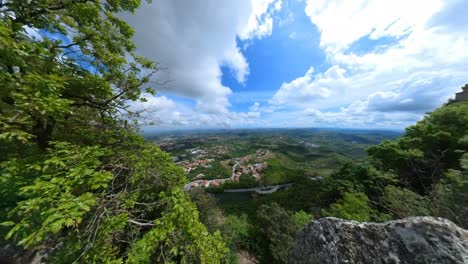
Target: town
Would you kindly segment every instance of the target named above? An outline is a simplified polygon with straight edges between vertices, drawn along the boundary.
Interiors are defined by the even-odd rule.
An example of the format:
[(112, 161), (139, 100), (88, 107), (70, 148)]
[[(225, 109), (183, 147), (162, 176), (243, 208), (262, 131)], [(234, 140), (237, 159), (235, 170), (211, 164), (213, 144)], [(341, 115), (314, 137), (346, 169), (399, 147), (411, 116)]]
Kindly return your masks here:
[[(267, 163), (265, 160), (272, 156), (268, 150), (259, 149), (253, 154), (241, 157), (223, 161), (221, 163), (225, 164), (225, 166), (231, 168), (231, 175), (227, 178), (220, 178), (222, 175), (215, 175), (218, 177), (214, 179), (204, 179), (206, 175), (204, 173), (200, 173), (195, 176), (195, 180), (188, 183), (185, 187), (185, 189), (189, 189), (193, 187), (218, 187), (228, 181), (239, 182), (242, 175), (252, 175), (257, 181), (261, 180), (262, 176), (261, 172), (267, 167)], [(187, 160), (179, 161), (177, 164), (183, 167), (186, 173), (190, 173), (200, 167), (203, 167), (208, 169), (214, 167), (210, 164), (216, 161), (212, 158), (206, 158), (209, 152), (203, 149), (191, 149), (187, 151), (193, 155), (194, 155), (191, 160)], [(219, 149), (215, 149), (217, 152), (219, 155)], [(187, 155), (183, 156), (187, 158)]]

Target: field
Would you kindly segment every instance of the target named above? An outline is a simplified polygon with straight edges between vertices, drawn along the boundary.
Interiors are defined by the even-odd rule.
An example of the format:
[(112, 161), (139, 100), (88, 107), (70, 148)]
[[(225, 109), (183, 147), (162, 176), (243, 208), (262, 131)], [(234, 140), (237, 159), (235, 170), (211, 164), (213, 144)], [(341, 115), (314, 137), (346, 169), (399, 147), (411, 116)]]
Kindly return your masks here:
[[(188, 181), (195, 181), (228, 178), (232, 176), (233, 168), (241, 174), (238, 181), (227, 181), (223, 184), (215, 186), (211, 185), (206, 189), (218, 199), (218, 204), (225, 213), (238, 215), (245, 213), (250, 217), (255, 217), (256, 211), (260, 205), (265, 203), (276, 202), (285, 207), (299, 210), (309, 201), (326, 202), (326, 197), (317, 197), (320, 187), (319, 183), (309, 180), (318, 177), (326, 177), (347, 161), (361, 160), (367, 157), (366, 150), (370, 145), (377, 144), (386, 139), (394, 139), (402, 134), (398, 132), (389, 131), (342, 130), (334, 129), (261, 129), (257, 130), (215, 130), (170, 132), (146, 134), (146, 138), (170, 153), (173, 157), (175, 162), (186, 169)], [(285, 183), (294, 183), (291, 188), (268, 195), (258, 195), (252, 192), (238, 193), (226, 193), (222, 190), (275, 185)], [(256, 164), (260, 164), (264, 162), (267, 166), (259, 172), (259, 177), (255, 178), (249, 168)]]
[[(246, 180), (242, 186), (248, 185), (261, 186), (293, 182), (300, 178), (318, 176), (326, 177), (335, 169), (347, 161), (358, 160), (366, 157), (366, 149), (369, 145), (376, 144), (386, 139), (393, 139), (399, 136), (400, 132), (388, 131), (348, 130), (336, 129), (272, 129), (244, 130), (209, 130), (151, 133), (145, 135), (147, 139), (152, 141), (171, 154), (176, 162), (188, 170), (187, 176), (189, 180), (201, 179), (206, 180), (230, 178), (233, 166), (238, 161), (238, 168), (246, 168), (258, 162), (266, 162), (266, 168), (259, 172), (260, 176), (256, 181)], [(244, 169), (240, 179), (250, 177), (252, 172)], [(259, 151), (268, 152), (267, 156), (262, 156)], [(229, 184), (230, 188), (235, 188), (236, 184)]]

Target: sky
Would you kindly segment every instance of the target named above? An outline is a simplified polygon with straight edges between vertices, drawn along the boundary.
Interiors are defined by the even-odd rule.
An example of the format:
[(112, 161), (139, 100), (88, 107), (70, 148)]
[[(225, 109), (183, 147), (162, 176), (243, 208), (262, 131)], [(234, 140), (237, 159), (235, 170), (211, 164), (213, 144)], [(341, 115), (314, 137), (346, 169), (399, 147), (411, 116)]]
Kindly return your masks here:
[(153, 79), (156, 96), (146, 95), (147, 102), (133, 103), (131, 108), (136, 111), (144, 110), (142, 125), (153, 122), (158, 129), (294, 127), (325, 127), (391, 129), (402, 129), (412, 124), (454, 96), (468, 80), (468, 0), (377, 0), (373, 1), (355, 0), (177, 0), (154, 0), (151, 4), (146, 3), (134, 14), (123, 14), (122, 18), (135, 28), (134, 42), (137, 46), (137, 53), (158, 62), (159, 70)]

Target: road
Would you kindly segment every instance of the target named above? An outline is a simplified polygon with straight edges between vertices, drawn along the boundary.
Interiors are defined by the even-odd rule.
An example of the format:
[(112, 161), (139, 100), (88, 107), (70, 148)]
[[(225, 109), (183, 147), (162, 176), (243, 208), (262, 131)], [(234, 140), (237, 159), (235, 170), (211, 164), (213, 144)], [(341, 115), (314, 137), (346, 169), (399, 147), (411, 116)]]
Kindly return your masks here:
[(235, 176), (235, 170), (239, 163), (237, 162), (233, 165), (232, 169), (232, 173), (230, 178), (219, 179), (205, 180), (195, 180), (191, 182), (190, 182), (184, 186), (184, 190), (188, 190), (195, 184), (197, 184), (201, 182), (204, 182), (209, 181), (207, 182), (216, 181), (221, 182), (223, 183), (228, 180), (233, 181)]
[[(227, 193), (250, 192), (255, 192), (259, 194), (270, 194), (276, 192), (279, 188), (284, 187), (288, 187), (292, 185), (292, 183), (288, 183), (290, 184), (285, 184), (275, 185), (260, 187), (251, 188), (229, 189), (223, 191)], [(193, 185), (202, 182), (218, 181), (223, 183), (229, 180), (229, 181), (233, 181), (235, 177), (235, 171), (236, 167), (240, 164), (237, 162), (233, 165), (232, 170), (232, 174), (230, 178), (223, 179), (205, 180), (196, 180), (189, 183), (184, 186), (184, 190), (189, 190)]]
[(261, 194), (270, 194), (276, 192), (279, 188), (284, 187), (288, 187), (292, 185), (292, 183), (288, 183), (290, 184), (285, 184), (275, 185), (260, 187), (250, 188), (230, 189), (224, 190), (225, 193), (229, 193), (248, 192), (255, 192)]

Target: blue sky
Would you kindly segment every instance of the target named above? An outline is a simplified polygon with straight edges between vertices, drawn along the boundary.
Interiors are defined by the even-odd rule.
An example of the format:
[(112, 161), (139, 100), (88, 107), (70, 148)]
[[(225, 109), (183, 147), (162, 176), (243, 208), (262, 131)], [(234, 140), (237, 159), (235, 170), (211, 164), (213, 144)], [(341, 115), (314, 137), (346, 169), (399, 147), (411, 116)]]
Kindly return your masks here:
[(453, 96), (468, 79), (468, 29), (459, 25), (466, 20), (463, 10), (468, 10), (468, 2), (462, 0), (388, 1), (342, 0), (297, 0), (181, 1), (157, 0), (150, 4), (145, 4), (133, 15), (122, 15), (136, 30), (135, 39), (137, 52), (158, 62), (162, 68), (154, 80), (165, 84), (154, 87), (160, 92), (154, 97), (149, 95), (147, 103), (133, 103), (133, 110), (145, 110), (143, 122), (156, 122), (158, 128), (323, 127), (382, 128), (400, 129), (412, 124)]

